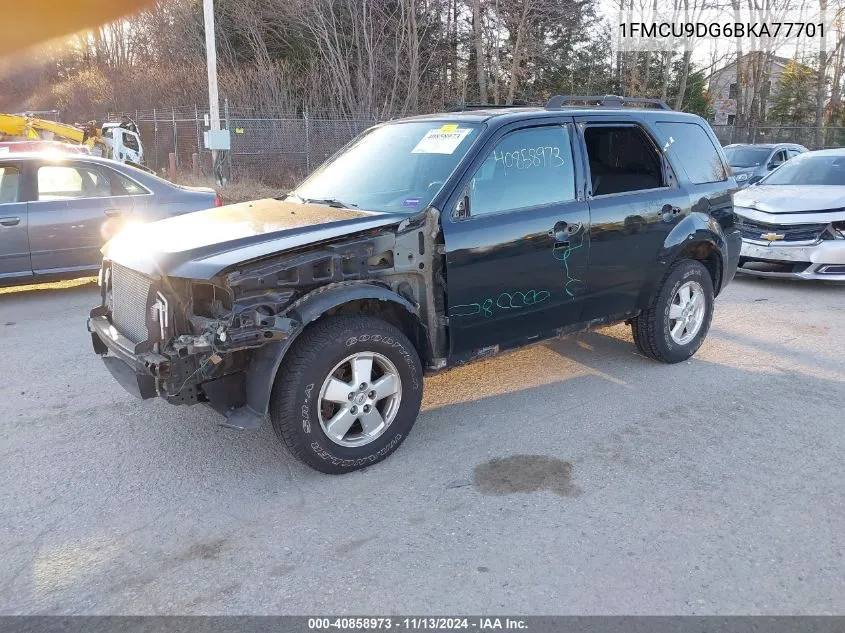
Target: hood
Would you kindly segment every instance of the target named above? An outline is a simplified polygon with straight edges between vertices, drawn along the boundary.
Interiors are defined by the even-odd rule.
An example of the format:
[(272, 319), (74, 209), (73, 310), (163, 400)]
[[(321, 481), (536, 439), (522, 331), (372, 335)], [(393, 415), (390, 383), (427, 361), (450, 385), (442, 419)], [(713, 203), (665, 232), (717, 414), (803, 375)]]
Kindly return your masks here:
[(845, 205), (845, 186), (823, 185), (772, 185), (760, 184), (736, 194), (734, 200), (735, 205), (773, 214), (788, 214), (833, 211), (842, 209)]
[(103, 252), (110, 260), (152, 276), (164, 275), (200, 279), (209, 279), (230, 266), (276, 253), (372, 229), (400, 223), (407, 215), (328, 207), (266, 199), (210, 209), (178, 216), (155, 222), (127, 227), (103, 248)]

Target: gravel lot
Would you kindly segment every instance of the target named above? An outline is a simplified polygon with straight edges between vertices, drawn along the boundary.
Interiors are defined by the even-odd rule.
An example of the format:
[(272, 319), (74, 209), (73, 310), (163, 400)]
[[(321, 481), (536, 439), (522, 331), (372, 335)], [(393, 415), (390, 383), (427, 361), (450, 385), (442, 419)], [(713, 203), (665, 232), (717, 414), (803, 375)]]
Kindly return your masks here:
[(636, 355), (627, 326), (617, 326), (524, 350), (427, 379), (424, 411), (406, 443), (387, 462), (343, 478), (317, 474), (288, 457), (268, 426), (255, 433), (223, 429), (209, 410), (134, 400), (115, 383), (92, 351), (84, 320), (98, 293), (92, 284), (0, 291), (0, 479), (0, 613), (171, 614), (355, 613), (724, 614), (845, 613), (845, 346), (845, 288), (738, 278), (719, 300), (710, 337), (693, 361), (668, 367)]

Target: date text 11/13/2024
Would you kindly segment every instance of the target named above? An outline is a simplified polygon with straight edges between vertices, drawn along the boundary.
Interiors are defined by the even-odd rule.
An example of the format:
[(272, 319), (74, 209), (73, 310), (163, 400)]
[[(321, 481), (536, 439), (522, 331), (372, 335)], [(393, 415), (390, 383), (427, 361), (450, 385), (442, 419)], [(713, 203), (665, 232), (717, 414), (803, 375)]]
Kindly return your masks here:
[(325, 630), (384, 630), (397, 629), (420, 630), (527, 630), (527, 624), (524, 619), (517, 618), (499, 617), (404, 617), (400, 618), (390, 617), (323, 617), (323, 618), (308, 618), (308, 629), (316, 631)]

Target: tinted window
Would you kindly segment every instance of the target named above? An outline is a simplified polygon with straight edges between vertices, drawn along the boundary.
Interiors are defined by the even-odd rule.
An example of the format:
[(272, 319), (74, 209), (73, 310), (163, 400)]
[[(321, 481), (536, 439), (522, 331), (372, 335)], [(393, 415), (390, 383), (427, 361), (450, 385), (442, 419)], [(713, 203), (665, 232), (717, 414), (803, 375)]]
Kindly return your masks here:
[(592, 195), (596, 196), (657, 188), (663, 186), (661, 162), (653, 143), (649, 141), (642, 130), (634, 126), (599, 126), (586, 128), (584, 136), (589, 162)]
[(0, 169), (0, 204), (7, 203), (14, 203), (19, 201), (19, 188), (20, 172), (16, 167), (10, 166), (2, 166)]
[(475, 216), (517, 209), (554, 204), (575, 199), (574, 169), (570, 143), (569, 128), (561, 126), (548, 126), (515, 131), (502, 138), (477, 171), (469, 185), (470, 215)]
[(702, 127), (694, 123), (659, 122), (655, 125), (664, 138), (664, 143), (668, 154), (674, 157), (684, 170), (692, 183), (697, 184), (724, 181), (727, 177), (725, 170), (717, 150), (709, 136)]
[(86, 198), (107, 197), (111, 195), (111, 188), (108, 178), (99, 171), (85, 167), (75, 167), (63, 165), (51, 165), (38, 168), (38, 200), (54, 200), (78, 198)]

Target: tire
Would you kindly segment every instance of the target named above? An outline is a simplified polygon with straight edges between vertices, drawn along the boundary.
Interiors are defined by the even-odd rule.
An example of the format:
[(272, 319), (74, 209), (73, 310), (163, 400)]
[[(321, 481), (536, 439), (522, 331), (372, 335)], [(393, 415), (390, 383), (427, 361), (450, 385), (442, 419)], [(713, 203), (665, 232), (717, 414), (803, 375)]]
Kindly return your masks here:
[[(270, 415), (274, 430), (293, 455), (306, 464), (323, 473), (340, 474), (357, 470), (379, 462), (396, 450), (411, 430), (419, 413), (423, 389), (423, 373), (418, 353), (405, 335), (397, 328), (379, 319), (361, 315), (343, 315), (322, 318), (302, 334), (285, 357), (276, 378), (270, 403)], [(358, 383), (356, 378), (364, 380), (369, 357), (372, 367), (366, 382)], [(398, 384), (398, 389), (391, 395), (383, 396)], [(344, 425), (354, 418), (345, 432)]]
[[(631, 321), (634, 342), (639, 351), (650, 358), (666, 363), (677, 363), (688, 359), (695, 354), (705, 339), (712, 319), (714, 304), (714, 294), (713, 283), (708, 270), (700, 261), (685, 259), (677, 262), (668, 270), (649, 307)], [(697, 302), (685, 314), (680, 304), (685, 305), (680, 295), (685, 287), (690, 289), (692, 297), (700, 290), (702, 305)], [(685, 318), (678, 313), (691, 315), (688, 330), (681, 329), (679, 336), (673, 333), (672, 328)], [(698, 324), (698, 328), (693, 331), (694, 324)], [(680, 318), (671, 318), (669, 313)]]

